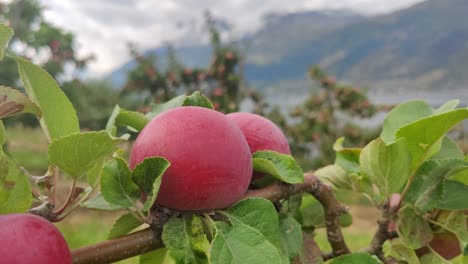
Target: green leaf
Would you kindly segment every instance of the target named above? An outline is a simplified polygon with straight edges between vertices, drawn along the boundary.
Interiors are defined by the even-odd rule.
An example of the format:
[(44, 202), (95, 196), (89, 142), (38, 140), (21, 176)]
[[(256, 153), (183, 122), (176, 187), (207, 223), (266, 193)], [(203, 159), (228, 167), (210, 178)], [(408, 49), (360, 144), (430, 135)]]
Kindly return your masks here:
[(34, 114), (40, 118), (42, 114), (38, 106), (33, 102), (24, 94), (17, 90), (10, 88), (11, 87), (0, 86), (0, 120), (17, 114), (24, 113), (30, 113)]
[(169, 250), (166, 248), (159, 248), (161, 249), (154, 250), (139, 256), (139, 264), (175, 264), (176, 262), (171, 258), (169, 254)]
[(169, 161), (162, 157), (152, 157), (144, 159), (141, 163), (136, 165), (132, 173), (132, 178), (135, 183), (139, 186), (141, 190), (147, 194), (151, 194), (153, 191), (153, 185), (156, 179), (162, 176), (167, 169), (170, 165)]
[(201, 220), (197, 217), (192, 215), (181, 218), (172, 217), (164, 226), (162, 237), (164, 244), (169, 250), (172, 257), (178, 263), (194, 264), (201, 263), (208, 263), (207, 250), (209, 246), (205, 236), (203, 226)]
[(2, 151), (0, 151), (0, 214), (20, 213), (24, 213), (30, 208), (32, 201), (31, 187), (27, 175)]
[(387, 115), (384, 121), (383, 127), (380, 136), (386, 144), (393, 142), (397, 139), (396, 132), (402, 127), (408, 124), (425, 117), (432, 115), (433, 111), (429, 104), (423, 101), (419, 100), (413, 100), (415, 101), (410, 101), (400, 104), (391, 110)]
[(303, 237), (302, 236), (302, 231), (301, 224), (296, 221), (292, 216), (285, 215), (281, 215), (279, 219), (280, 230), (281, 236), (281, 241), (282, 245), (290, 260), (296, 257), (299, 253), (301, 249)]
[(402, 242), (407, 246), (413, 249), (417, 249), (422, 247), (428, 244), (432, 240), (433, 236), (432, 230), (427, 219), (425, 219), (423, 215), (419, 213), (411, 206), (407, 205), (402, 208), (398, 211), (397, 222), (396, 220), (397, 228), (397, 232)]
[(186, 97), (182, 105), (183, 106), (196, 106), (203, 107), (211, 109), (215, 108), (213, 106), (213, 105), (210, 100), (206, 97), (200, 92), (198, 90), (191, 94), (191, 95)]
[(442, 140), (441, 147), (441, 149), (435, 155), (430, 158), (433, 159), (442, 159), (453, 158), (462, 159), (464, 158), (464, 154), (463, 152), (458, 146), (450, 137), (446, 136), (444, 136)]
[(440, 199), (438, 202), (436, 207), (440, 209), (453, 210), (457, 210), (468, 209), (468, 185), (466, 185), (457, 181), (448, 180), (444, 180), (442, 184), (442, 194)]
[(398, 260), (402, 260), (407, 262), (406, 263), (416, 264), (420, 264), (419, 260), (414, 250), (408, 247), (402, 243), (400, 242), (392, 241), (391, 246), (391, 253), (389, 253), (393, 256), (396, 256)]
[[(227, 226), (220, 224), (218, 225), (218, 232), (212, 244), (211, 261), (218, 259), (214, 256), (220, 255), (217, 263), (230, 263), (229, 258), (235, 263), (242, 263), (237, 262), (238, 256), (241, 252), (237, 251), (249, 245), (257, 247), (267, 250), (271, 254), (276, 255), (276, 259), (274, 263), (289, 263), (287, 256), (283, 253), (280, 240), (280, 231), (278, 214), (275, 208), (271, 202), (267, 200), (259, 198), (248, 198), (237, 203), (230, 207), (226, 212), (231, 222), (231, 226)], [(263, 254), (257, 254), (244, 257), (251, 258), (256, 255), (265, 261)], [(238, 237), (244, 232), (251, 233), (251, 236)], [(225, 247), (231, 247), (227, 251)], [(254, 263), (262, 263), (260, 262), (251, 262)], [(248, 261), (244, 263), (252, 263)], [(234, 255), (235, 259), (232, 259)]]
[(50, 162), (69, 174), (74, 178), (77, 178), (92, 169), (117, 150), (117, 146), (120, 141), (121, 140), (113, 139), (107, 131), (94, 132), (94, 131), (73, 134), (56, 139), (50, 144), (48, 153)]
[(0, 23), (0, 60), (2, 60), (4, 56), (4, 51), (7, 47), (13, 35), (14, 34), (12, 29), (4, 24), (2, 23)]
[(132, 180), (139, 186), (141, 190), (149, 196), (145, 204), (145, 208), (149, 209), (156, 201), (160, 186), (162, 182), (162, 177), (164, 173), (170, 165), (169, 161), (161, 157), (150, 157), (152, 158), (147, 158), (142, 162), (138, 164), (135, 167), (132, 173)]
[(30, 99), (39, 106), (42, 111), (42, 117), (40, 120), (41, 126), (51, 140), (64, 136), (79, 132), (79, 126), (77, 114), (71, 103), (52, 77), (44, 70), (30, 61), (19, 57), (14, 57), (17, 63), (21, 79), (25, 87), (27, 93)]
[(455, 159), (445, 159), (441, 160), (428, 160), (421, 166), (414, 177), (414, 179), (405, 197), (405, 201), (415, 205), (420, 211), (427, 211), (437, 207), (443, 191), (442, 183), (447, 176), (453, 169), (466, 164), (463, 160)]
[(140, 198), (140, 191), (137, 185), (133, 182), (131, 177), (131, 173), (126, 163), (123, 159), (115, 157), (114, 160), (107, 162), (104, 166), (102, 175), (101, 180), (101, 193), (104, 199), (109, 203), (127, 208), (132, 207), (135, 201)]
[(0, 149), (2, 148), (6, 141), (6, 130), (2, 120), (0, 120)]
[(240, 224), (236, 224), (230, 225), (223, 222), (217, 222), (216, 226), (217, 230), (216, 235), (212, 243), (210, 254), (210, 264), (224, 264), (228, 263), (233, 264), (266, 264), (286, 264), (281, 256), (279, 249), (269, 242), (266, 237), (257, 230), (246, 225)]
[(361, 149), (357, 148), (344, 148), (343, 145), (344, 138), (343, 137), (338, 139), (335, 143), (333, 147), (336, 153), (335, 164), (338, 165), (348, 172), (352, 172), (356, 173), (360, 171), (359, 162), (359, 158), (361, 151)]
[(254, 171), (266, 173), (271, 175), (281, 181), (292, 184), (298, 183), (302, 183), (304, 180), (303, 172), (301, 168), (297, 163), (294, 158), (290, 155), (280, 153), (273, 151), (258, 151), (253, 154), (253, 167)]
[(285, 200), (283, 202), (283, 208), (287, 209), (286, 210), (286, 213), (291, 216), (296, 216), (299, 211), (302, 201), (302, 193), (297, 193), (290, 196)]
[(464, 165), (458, 166), (454, 168), (447, 173), (446, 178), (447, 180), (451, 180), (455, 181), (468, 185), (468, 163), (465, 164), (467, 165)]
[(163, 112), (173, 108), (184, 106), (196, 106), (208, 108), (213, 110), (213, 106), (211, 101), (198, 91), (195, 91), (192, 95), (188, 96), (184, 94), (177, 96), (166, 102), (162, 104), (157, 104), (153, 105), (152, 110), (146, 116), (151, 119), (157, 115)]
[(468, 244), (468, 232), (466, 218), (464, 210), (448, 211), (441, 210), (437, 218), (437, 221), (433, 221), (432, 223), (439, 226), (444, 229), (454, 234), (461, 241)]
[(145, 209), (149, 210), (149, 209), (155, 202), (157, 198), (158, 193), (162, 182), (162, 177), (157, 177), (153, 184), (152, 192), (145, 203)]
[(177, 96), (166, 102), (161, 104), (153, 104), (151, 112), (147, 113), (146, 116), (150, 119), (161, 113), (170, 109), (182, 106), (186, 97), (188, 97), (184, 94)]
[(439, 109), (434, 110), (434, 114), (436, 115), (440, 114), (454, 110), (458, 106), (460, 102), (458, 99), (454, 99), (447, 102), (438, 108)]
[(131, 213), (127, 213), (119, 217), (112, 227), (108, 236), (108, 239), (112, 239), (125, 235), (129, 233), (136, 228), (144, 224)]
[(131, 111), (123, 109), (116, 105), (106, 125), (106, 129), (111, 135), (116, 136), (117, 126), (128, 126), (138, 131), (142, 130), (150, 120), (147, 116), (139, 112)]
[(115, 211), (122, 210), (128, 208), (125, 206), (123, 206), (112, 204), (106, 201), (102, 195), (103, 194), (99, 194), (94, 197), (82, 203), (81, 206), (82, 206), (89, 209), (103, 210), (110, 211)]
[(332, 185), (334, 187), (338, 189), (350, 190), (354, 190), (353, 187), (353, 183), (351, 178), (350, 178), (348, 173), (340, 166), (335, 164), (336, 165), (329, 165), (321, 168), (315, 171), (314, 174), (321, 179)]
[(99, 184), (100, 178), (101, 177), (104, 164), (104, 163), (102, 160), (101, 162), (97, 163), (92, 169), (87, 172), (86, 179), (89, 185), (94, 188)]
[(241, 224), (246, 225), (258, 231), (263, 235), (274, 245), (279, 247), (280, 245), (279, 223), (278, 214), (275, 208), (271, 202), (267, 200), (259, 198), (248, 198), (238, 202), (229, 208), (227, 212), (232, 223)]
[(378, 138), (367, 145), (362, 151), (360, 157), (360, 165), (361, 169), (369, 178), (372, 183), (376, 185), (381, 194), (381, 198), (387, 199), (393, 193), (398, 193), (407, 182), (411, 175), (411, 156), (408, 151), (407, 143), (404, 139), (400, 139), (386, 146), (382, 139)]
[[(313, 196), (308, 194), (304, 194), (302, 203), (300, 209), (302, 216), (302, 226), (306, 228), (317, 227), (325, 227), (325, 213), (323, 207)], [(352, 216), (349, 214), (340, 214), (340, 223), (342, 227), (346, 227), (352, 225)]]
[(468, 108), (464, 109), (459, 109), (437, 115), (427, 117), (400, 128), (396, 134), (397, 138), (406, 138), (410, 153), (412, 154), (413, 161), (412, 161), (414, 169), (419, 167), (423, 162), (439, 151), (441, 147), (442, 139), (451, 128), (468, 117)]
[(445, 259), (439, 255), (433, 250), (429, 247), (431, 251), (431, 252), (422, 256), (421, 255), (420, 262), (422, 264), (451, 264), (453, 263)]
[(373, 257), (366, 253), (352, 253), (350, 254), (342, 255), (335, 258), (329, 263), (331, 264), (378, 264), (382, 263), (377, 259)]
[(380, 195), (376, 190), (373, 185), (368, 176), (360, 173), (349, 173), (344, 170), (341, 166), (335, 164), (321, 168), (314, 172), (314, 174), (324, 181), (328, 183), (337, 189), (348, 190), (362, 193), (366, 195), (371, 199), (375, 201), (379, 201), (382, 199)]

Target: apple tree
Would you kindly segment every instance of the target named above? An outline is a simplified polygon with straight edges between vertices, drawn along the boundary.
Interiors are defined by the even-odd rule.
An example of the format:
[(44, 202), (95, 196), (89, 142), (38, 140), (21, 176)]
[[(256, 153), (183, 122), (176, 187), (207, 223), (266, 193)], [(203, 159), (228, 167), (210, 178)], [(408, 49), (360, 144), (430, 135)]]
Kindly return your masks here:
[[(146, 114), (126, 110), (116, 106), (103, 131), (81, 131), (75, 109), (52, 77), (44, 69), (24, 58), (7, 54), (16, 64), (26, 93), (4, 86), (0, 88), (0, 116), (1, 120), (17, 114), (32, 114), (37, 117), (49, 141), (48, 152), (50, 166), (45, 175), (34, 175), (23, 169), (4, 152), (0, 152), (0, 253), (35, 250), (35, 263), (53, 263), (45, 257), (52, 253), (54, 257), (65, 256), (63, 263), (109, 263), (140, 255), (140, 263), (160, 263), (168, 258), (177, 263), (260, 263), (362, 263), (448, 263), (451, 258), (467, 254), (468, 233), (465, 212), (468, 207), (468, 158), (447, 135), (451, 128), (468, 118), (468, 108), (458, 108), (458, 100), (450, 101), (436, 109), (422, 101), (411, 101), (398, 105), (388, 113), (379, 136), (362, 148), (347, 148), (343, 146), (344, 138), (338, 138), (333, 147), (336, 157), (333, 163), (311, 172), (303, 172), (292, 155), (265, 149), (253, 150), (246, 133), (237, 123), (215, 110), (210, 100), (198, 91), (188, 95), (183, 94), (154, 107)], [(50, 223), (63, 220), (79, 207), (96, 210), (125, 212), (112, 227), (108, 240), (68, 252), (68, 247)], [(352, 252), (348, 246), (350, 242), (343, 236), (342, 227), (348, 224), (343, 218), (349, 217), (348, 207), (337, 200), (333, 194), (344, 190), (363, 193), (381, 213), (375, 233), (368, 247)], [(332, 251), (324, 252), (314, 241), (314, 229), (326, 228), (326, 235)], [(11, 28), (0, 24), (0, 58), (4, 57), (4, 50), (13, 34)], [(120, 143), (130, 140), (126, 131), (135, 131), (139, 134), (133, 146), (129, 164)], [(60, 205), (55, 187), (59, 181), (69, 182), (69, 193)], [(260, 186), (251, 186), (249, 181), (253, 173), (260, 173), (271, 180)], [(31, 254), (16, 254), (15, 263), (31, 263)], [(8, 140), (1, 124), (0, 144)], [(45, 235), (40, 227), (53, 230)], [(38, 237), (44, 237), (51, 240), (43, 243)], [(63, 250), (50, 251), (58, 246)]]

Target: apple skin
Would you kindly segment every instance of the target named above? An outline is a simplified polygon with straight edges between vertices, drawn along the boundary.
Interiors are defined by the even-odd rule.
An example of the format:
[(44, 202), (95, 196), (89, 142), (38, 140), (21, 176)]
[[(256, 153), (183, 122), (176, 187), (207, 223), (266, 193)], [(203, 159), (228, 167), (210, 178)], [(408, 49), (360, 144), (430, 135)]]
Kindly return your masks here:
[[(433, 238), (429, 244), (430, 247), (442, 257), (447, 260), (450, 260), (462, 254), (462, 251), (457, 236), (450, 232), (446, 231), (441, 231), (439, 232), (435, 232)], [(427, 246), (416, 250), (418, 256), (422, 256), (430, 252), (430, 250)]]
[[(227, 117), (238, 125), (242, 131), (247, 141), (252, 154), (260, 150), (270, 150), (285, 154), (291, 154), (291, 152), (287, 138), (279, 127), (271, 121), (266, 118), (259, 115), (245, 112), (237, 112), (226, 115)], [(264, 174), (256, 173), (254, 171), (252, 178), (254, 180), (258, 179), (264, 176)]]
[(213, 209), (226, 208), (242, 198), (246, 191), (250, 182), (252, 167), (252, 160), (250, 151), (246, 140), (238, 126), (224, 115), (211, 109), (192, 106), (185, 106), (172, 109), (162, 113), (151, 120), (140, 133), (132, 147), (129, 167), (133, 168), (147, 157), (158, 156), (166, 158), (171, 164), (163, 176), (156, 203), (164, 207), (181, 211), (203, 211)]
[(452, 259), (456, 257), (462, 253), (459, 242), (458, 238), (453, 233), (449, 232), (443, 232), (441, 233), (435, 233), (433, 239), (429, 244), (433, 250), (437, 252), (439, 255), (448, 260)]
[(53, 263), (68, 264), (72, 264), (72, 258), (70, 250), (64, 238), (57, 228), (50, 222), (38, 216), (30, 214), (10, 214), (0, 216), (0, 263), (5, 263), (28, 264), (32, 263), (39, 264), (49, 264)]
[(255, 114), (244, 112), (237, 112), (226, 115), (227, 117), (238, 125), (244, 134), (249, 145), (252, 154), (260, 150), (270, 150), (285, 154), (291, 154), (291, 152), (287, 138), (279, 127), (271, 121), (264, 117)]

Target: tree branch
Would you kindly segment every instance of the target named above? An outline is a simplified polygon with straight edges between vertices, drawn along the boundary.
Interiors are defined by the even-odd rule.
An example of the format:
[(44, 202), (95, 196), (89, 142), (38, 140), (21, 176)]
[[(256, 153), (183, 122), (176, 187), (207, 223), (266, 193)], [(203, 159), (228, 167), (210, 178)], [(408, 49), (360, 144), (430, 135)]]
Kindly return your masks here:
[[(292, 185), (283, 183), (275, 183), (262, 189), (250, 190), (245, 194), (244, 198), (257, 197), (267, 199), (273, 202), (279, 201), (297, 193), (303, 192), (307, 192), (313, 195), (322, 205), (325, 211), (325, 219), (328, 239), (332, 247), (334, 256), (345, 254), (350, 252), (344, 241), (339, 220), (339, 215), (347, 211), (334, 197), (329, 186), (325, 185), (315, 176), (311, 172), (304, 174), (304, 182)], [(72, 254), (74, 264), (99, 264), (110, 263), (143, 254), (152, 250), (160, 248), (164, 246), (161, 238), (162, 227), (167, 219), (167, 212), (161, 208), (160, 217), (153, 218), (148, 220), (153, 227), (140, 231), (115, 239), (84, 247), (73, 251)]]
[(342, 205), (337, 201), (332, 192), (331, 187), (327, 185), (322, 182), (315, 176), (311, 175), (313, 177), (315, 184), (311, 185), (312, 189), (308, 191), (311, 194), (320, 202), (324, 210), (326, 230), (327, 234), (327, 238), (332, 248), (331, 257), (334, 257), (345, 254), (350, 253), (348, 246), (346, 244), (341, 230), (340, 215), (348, 212), (348, 208)]
[(377, 223), (378, 223), (378, 227), (370, 243), (369, 247), (359, 250), (362, 252), (366, 252), (372, 255), (375, 255), (381, 260), (385, 263), (396, 263), (391, 259), (386, 259), (382, 248), (383, 244), (389, 239), (392, 239), (398, 237), (397, 233), (394, 231), (389, 231), (389, 226), (395, 213), (397, 209), (390, 207), (388, 202), (382, 206), (381, 211), (381, 216)]
[(73, 251), (72, 254), (74, 264), (96, 264), (111, 263), (128, 258), (146, 253), (147, 252), (163, 247), (163, 244), (159, 233), (155, 232), (152, 229), (149, 228), (112, 240), (105, 241), (94, 245), (84, 247)]

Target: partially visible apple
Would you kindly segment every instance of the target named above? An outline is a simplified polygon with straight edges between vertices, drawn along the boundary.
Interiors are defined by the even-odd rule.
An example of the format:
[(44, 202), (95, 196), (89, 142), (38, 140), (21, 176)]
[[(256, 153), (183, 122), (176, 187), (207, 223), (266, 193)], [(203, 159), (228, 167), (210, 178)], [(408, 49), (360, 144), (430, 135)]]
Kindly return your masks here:
[[(252, 154), (260, 150), (270, 150), (285, 154), (291, 154), (291, 152), (287, 138), (279, 127), (271, 121), (264, 117), (255, 114), (244, 112), (237, 112), (226, 115), (227, 117), (238, 125), (242, 131), (248, 143)], [(261, 178), (264, 174), (254, 173), (252, 179), (255, 180)]]
[(448, 260), (452, 259), (456, 257), (462, 253), (460, 245), (457, 236), (450, 232), (442, 232), (438, 233), (434, 233), (434, 237), (433, 239), (429, 244), (431, 248), (444, 258)]
[(0, 263), (17, 264), (71, 264), (72, 260), (71, 253), (67, 244), (64, 238), (57, 228), (50, 222), (38, 216), (30, 214), (11, 214), (0, 216)]
[[(439, 231), (433, 233), (433, 238), (429, 244), (430, 247), (442, 257), (447, 260), (453, 259), (458, 256), (462, 253), (459, 241), (456, 235), (450, 232), (446, 231)], [(430, 252), (430, 249), (426, 246), (421, 248), (416, 251), (418, 256), (422, 256)]]
[(279, 127), (271, 121), (264, 117), (255, 114), (244, 112), (237, 112), (226, 115), (227, 117), (238, 125), (242, 131), (248, 143), (252, 154), (259, 150), (271, 150), (286, 154), (291, 154), (289, 144), (287, 138)]
[(171, 164), (163, 176), (156, 203), (165, 207), (182, 211), (199, 211), (226, 208), (243, 197), (250, 183), (252, 168), (252, 159), (248, 144), (242, 132), (236, 124), (228, 119), (225, 115), (210, 109), (200, 107), (189, 106), (175, 108), (162, 113), (151, 120), (140, 133), (132, 147), (130, 165), (132, 169), (147, 157), (161, 156), (167, 159)]

